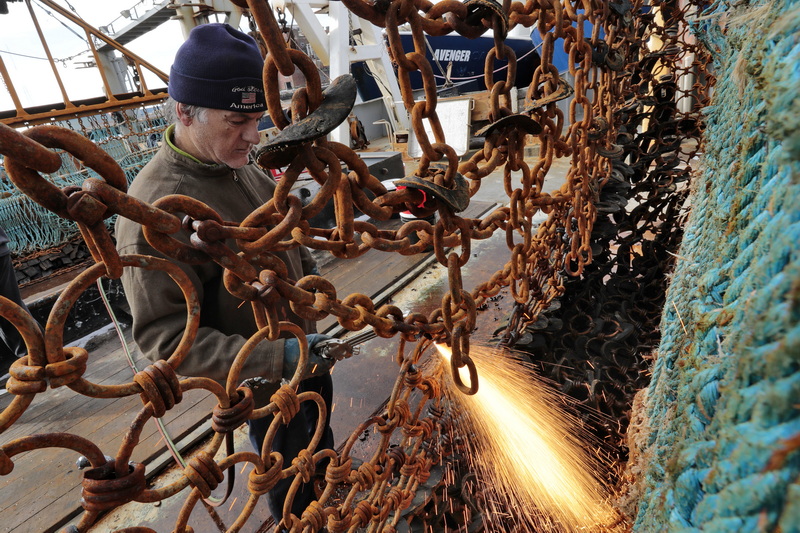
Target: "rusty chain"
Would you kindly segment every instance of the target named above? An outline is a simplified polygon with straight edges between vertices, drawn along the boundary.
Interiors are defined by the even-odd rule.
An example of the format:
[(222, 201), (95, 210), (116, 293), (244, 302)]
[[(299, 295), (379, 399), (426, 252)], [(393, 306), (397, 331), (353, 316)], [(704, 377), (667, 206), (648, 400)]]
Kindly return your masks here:
[[(84, 395), (105, 399), (139, 394), (144, 402), (115, 458), (108, 462), (99, 448), (79, 435), (35, 434), (0, 445), (0, 474), (9, 474), (19, 453), (48, 446), (73, 449), (87, 457), (92, 468), (84, 472), (81, 531), (88, 529), (101, 513), (130, 501), (156, 502), (192, 487), (173, 531), (189, 531), (188, 518), (200, 499), (210, 496), (227, 468), (242, 461), (256, 466), (247, 482), (250, 496), (236, 523), (238, 527), (248, 519), (260, 497), (282, 479), (294, 478), (281, 524), (288, 529), (395, 531), (420, 482), (442, 458), (435, 444), (440, 426), (435, 407), (424, 414), (419, 406), (441, 402), (440, 377), (420, 371), (420, 362), (433, 341), (452, 345), (451, 371), (459, 389), (470, 395), (479, 389), (479, 376), (468, 353), (479, 307), (507, 287), (517, 304), (505, 336), (510, 345), (565, 291), (565, 280), (580, 275), (593, 260), (592, 235), (600, 192), (621, 162), (626, 112), (632, 116), (631, 99), (656, 98), (650, 105), (674, 100), (670, 54), (650, 51), (646, 42), (649, 35), (672, 36), (668, 42), (684, 46), (688, 38), (671, 30), (687, 16), (681, 11), (660, 25), (642, 9), (643, 1), (555, 0), (497, 1), (342, 0), (352, 13), (385, 29), (404, 104), (422, 151), (418, 170), (404, 190), (389, 192), (349, 147), (327, 140), (330, 101), (347, 81), (337, 80), (323, 92), (317, 68), (307, 56), (286, 46), (273, 10), (263, 0), (238, 1), (249, 9), (267, 51), (263, 75), (269, 113), (282, 133), (259, 151), (258, 163), (265, 167), (289, 166), (271, 199), (238, 225), (227, 224), (210, 207), (188, 197), (170, 196), (149, 205), (126, 195), (126, 179), (114, 161), (84, 136), (52, 126), (38, 126), (20, 133), (0, 124), (0, 150), (13, 183), (33, 200), (62, 217), (76, 221), (96, 263), (76, 278), (57, 301), (44, 333), (10, 301), (0, 300), (0, 313), (22, 332), (29, 354), (13, 364), (8, 389), (16, 398), (0, 415), (0, 429), (7, 430), (39, 394), (64, 385)], [(317, 321), (332, 315), (348, 331), (372, 328), (381, 338), (399, 337), (399, 375), (385, 414), (363, 422), (340, 452), (315, 449), (323, 430), (319, 426), (310, 446), (289, 465), (269, 449), (277, 425), (292, 418), (302, 402), (315, 402), (323, 416), (326, 408), (318, 394), (294, 392), (308, 360), (308, 345), (299, 327), (280, 320), (272, 303), (279, 297), (289, 301), (297, 316)], [(187, 301), (187, 326), (176, 352), (136, 374), (130, 383), (111, 386), (92, 383), (83, 378), (90, 355), (83, 349), (63, 346), (64, 321), (75, 298), (101, 277), (119, 278), (125, 268), (163, 269), (181, 288)], [(199, 301), (189, 280), (172, 262), (147, 256), (119, 256), (104, 221), (115, 214), (143, 224), (148, 242), (167, 256), (190, 265), (213, 261), (224, 267), (226, 288), (252, 305), (260, 330), (241, 348), (224, 387), (207, 378), (180, 379), (175, 371), (188, 352), (198, 329)], [(364, 294), (339, 295), (332, 283), (319, 275), (289, 280), (286, 267), (272, 253), (302, 245), (353, 260), (371, 249), (408, 255), (421, 253), (431, 246), (438, 262), (447, 268), (449, 287), (439, 308), (428, 316), (373, 302)], [(487, 56), (484, 81), (490, 96), (489, 124), (479, 132), (485, 138), (484, 147), (463, 162), (447, 143), (438, 113), (434, 72), (425, 56), (425, 35), (459, 34), (473, 39), (490, 30), (495, 46)], [(181, 401), (184, 392), (205, 388), (219, 400), (212, 417), (215, 435), (186, 467), (181, 478), (164, 487), (146, 488), (143, 465), (128, 461), (144, 425)], [(251, 392), (238, 384), (243, 363), (261, 339), (277, 339), (284, 332), (299, 339), (302, 352), (296, 373), (263, 408), (255, 409)], [(542, 40), (541, 58), (520, 113), (511, 110), (517, 57), (504, 43), (509, 30), (518, 24), (538, 32)], [(471, 292), (463, 286), (461, 272), (469, 260), (472, 241), (485, 239), (504, 231), (510, 261)], [(276, 414), (261, 453), (239, 452), (220, 461), (214, 459), (225, 435), (247, 420)], [(500, 169), (510, 202), (479, 220), (459, 216), (481, 185), (481, 179)], [(61, 161), (50, 148), (66, 151), (96, 171), (104, 179), (89, 179), (80, 187), (57, 189), (38, 173), (56, 171)], [(300, 483), (312, 478), (317, 461), (329, 458), (322, 495), (298, 517), (289, 510)], [(356, 437), (368, 429), (381, 435), (380, 453), (354, 470), (350, 454)], [(353, 218), (355, 209), (380, 222), (405, 209), (420, 217), (440, 214), (434, 225), (421, 219), (390, 231)], [(299, 68), (308, 83), (293, 94), (290, 119), (281, 110), (276, 74), (291, 75)], [(290, 191), (304, 168), (322, 187), (311, 203), (304, 206)], [(543, 183), (556, 158), (570, 158), (564, 186), (551, 193), (543, 193)], [(660, 141), (679, 142), (678, 133), (697, 135), (702, 126), (687, 113), (673, 129), (661, 129)], [(337, 225), (331, 229), (312, 227), (308, 221), (333, 200)], [(562, 46), (569, 59), (569, 73), (559, 72), (553, 63), (554, 47)], [(406, 23), (412, 28), (413, 50), (404, 50), (397, 28)], [(414, 98), (409, 74), (421, 73), (425, 99)], [(525, 159), (525, 149), (535, 138), (540, 153), (533, 167)], [(643, 145), (637, 156), (648, 163), (664, 155)], [(493, 81), (494, 60), (507, 65), (505, 80)], [(322, 133), (308, 134), (307, 123), (325, 126)], [(192, 235), (187, 246), (174, 237), (181, 231)], [(462, 382), (458, 370), (466, 366), (470, 382)], [(533, 222), (538, 212), (548, 215), (542, 224)], [(345, 499), (335, 497), (341, 487), (348, 488)], [(434, 135), (428, 136), (422, 120), (427, 119)], [(388, 446), (399, 431), (401, 445)], [(653, 56), (663, 67), (660, 74), (653, 66)], [(591, 35), (584, 34), (585, 22), (592, 23)], [(685, 162), (695, 152), (676, 155)]]

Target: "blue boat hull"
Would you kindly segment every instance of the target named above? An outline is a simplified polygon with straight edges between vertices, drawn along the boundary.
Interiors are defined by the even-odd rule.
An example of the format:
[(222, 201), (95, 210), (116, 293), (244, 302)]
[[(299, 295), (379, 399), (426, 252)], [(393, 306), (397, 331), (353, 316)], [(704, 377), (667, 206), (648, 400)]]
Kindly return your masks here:
[[(446, 81), (445, 75), (450, 64), (450, 79), (453, 84), (458, 85), (460, 93), (487, 90), (484, 80), (485, 59), (495, 44), (491, 35), (471, 39), (455, 34), (442, 36), (426, 36), (427, 40), (430, 45), (426, 53), (427, 59), (431, 62), (437, 86), (441, 87)], [(507, 38), (506, 45), (513, 49), (517, 58), (517, 70), (515, 86), (524, 90), (530, 85), (535, 69), (540, 63), (540, 58), (531, 39), (518, 38)], [(356, 80), (360, 97), (365, 101), (381, 97), (381, 93), (365, 62), (352, 63), (351, 71)], [(505, 80), (507, 73), (507, 62), (495, 60), (493, 82)], [(418, 71), (409, 74), (412, 88), (416, 90), (423, 88), (422, 78)], [(401, 33), (402, 44), (406, 51), (413, 50), (412, 35)]]

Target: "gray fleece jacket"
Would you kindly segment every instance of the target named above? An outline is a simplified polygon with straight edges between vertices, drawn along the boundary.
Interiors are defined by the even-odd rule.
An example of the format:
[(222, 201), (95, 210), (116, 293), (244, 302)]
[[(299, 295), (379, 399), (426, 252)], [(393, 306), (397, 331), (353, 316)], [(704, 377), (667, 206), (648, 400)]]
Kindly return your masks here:
[[(206, 203), (225, 220), (240, 223), (253, 211), (271, 198), (276, 186), (275, 182), (253, 162), (240, 169), (233, 170), (223, 165), (202, 164), (165, 143), (133, 181), (129, 191), (130, 195), (151, 204), (156, 200), (170, 194), (186, 195)], [(181, 375), (210, 377), (224, 384), (230, 367), (240, 349), (257, 328), (250, 304), (230, 294), (223, 285), (222, 267), (213, 262), (200, 265), (178, 264), (192, 281), (201, 302), (200, 329), (188, 356), (177, 370)], [(152, 361), (170, 358), (185, 330), (187, 310), (183, 294), (177, 285), (165, 272), (126, 267), (121, 281), (133, 315), (133, 337), (143, 354)], [(248, 359), (239, 379), (261, 376), (274, 383), (276, 391), (283, 370), (283, 339), (274, 342), (262, 341)], [(146, 242), (140, 224), (119, 216), (116, 228), (117, 249), (121, 255), (140, 254), (165, 257)], [(297, 280), (311, 272), (315, 265), (309, 252), (304, 246), (287, 251), (274, 253), (286, 264), (290, 278)], [(283, 304), (278, 314), (288, 312), (286, 319), (298, 324), (307, 333), (315, 332), (315, 324), (297, 317)], [(173, 237), (188, 243), (188, 234), (183, 230)], [(240, 251), (233, 240), (226, 242), (235, 252)], [(261, 391), (260, 398), (272, 391)]]

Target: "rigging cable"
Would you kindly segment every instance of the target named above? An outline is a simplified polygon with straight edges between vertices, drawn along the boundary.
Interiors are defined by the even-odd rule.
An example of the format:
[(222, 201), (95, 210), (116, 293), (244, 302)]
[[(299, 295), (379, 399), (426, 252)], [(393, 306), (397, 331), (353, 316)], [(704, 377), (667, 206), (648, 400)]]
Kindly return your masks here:
[[(101, 278), (96, 281), (98, 291), (122, 346), (124, 354), (130, 367), (135, 375), (139, 371), (131, 353), (118, 319), (108, 299)], [(162, 437), (169, 452), (173, 459), (185, 469), (187, 464), (175, 442), (169, 434), (162, 419), (154, 417), (158, 430)], [(227, 483), (225, 495), (221, 498), (210, 497), (203, 498), (203, 502), (212, 507), (217, 507), (225, 503), (232, 492), (235, 481), (235, 467), (231, 465), (228, 469)], [(233, 434), (229, 432), (225, 434), (226, 452), (228, 456), (233, 455), (234, 451)]]
[[(31, 59), (48, 61), (48, 58), (29, 55), (10, 51), (6, 50), (0, 50), (0, 53)], [(61, 63), (66, 65), (66, 62), (71, 60), (91, 50), (87, 49), (68, 57), (64, 58), (53, 58), (53, 61)]]
[(445, 80), (445, 87), (448, 87), (452, 85), (451, 79), (442, 67), (429, 41), (427, 36), (424, 35), (424, 39), (429, 53), (439, 69), (443, 76), (438, 76), (434, 75), (434, 77), (443, 77)]
[(45, 7), (38, 2), (39, 1), (34, 0), (36, 5), (52, 18), (58, 22), (82, 41), (85, 43), (86, 39), (69, 26), (65, 24), (62, 20), (55, 16), (55, 14), (50, 11)]

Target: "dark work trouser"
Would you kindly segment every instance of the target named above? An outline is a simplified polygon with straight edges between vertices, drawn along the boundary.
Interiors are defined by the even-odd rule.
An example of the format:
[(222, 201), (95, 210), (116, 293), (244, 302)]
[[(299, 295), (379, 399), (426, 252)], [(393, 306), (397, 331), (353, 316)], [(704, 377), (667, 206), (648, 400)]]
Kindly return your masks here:
[[(315, 431), (318, 417), (318, 410), (316, 402), (306, 401), (301, 404), (301, 409), (288, 425), (281, 425), (274, 438), (272, 450), (283, 455), (283, 469), (288, 467), (301, 450), (307, 448)], [(333, 387), (330, 373), (323, 376), (306, 379), (300, 383), (297, 393), (312, 391), (319, 393), (327, 407), (327, 413), (324, 434), (316, 451), (334, 447), (334, 439), (330, 424)], [(287, 478), (279, 482), (266, 496), (271, 513), (277, 524), (282, 518), (283, 505), (294, 478)], [(266, 434), (273, 419), (273, 415), (262, 418), (248, 421), (250, 442), (260, 455)], [(303, 511), (315, 498), (313, 481), (302, 485), (293, 502), (292, 513), (299, 517)]]
[[(4, 318), (0, 317), (0, 371), (0, 375), (4, 374), (14, 360), (27, 354), (27, 349), (22, 336), (13, 324)], [(10, 255), (0, 256), (0, 295), (4, 296), (24, 309), (28, 310), (21, 297)]]

